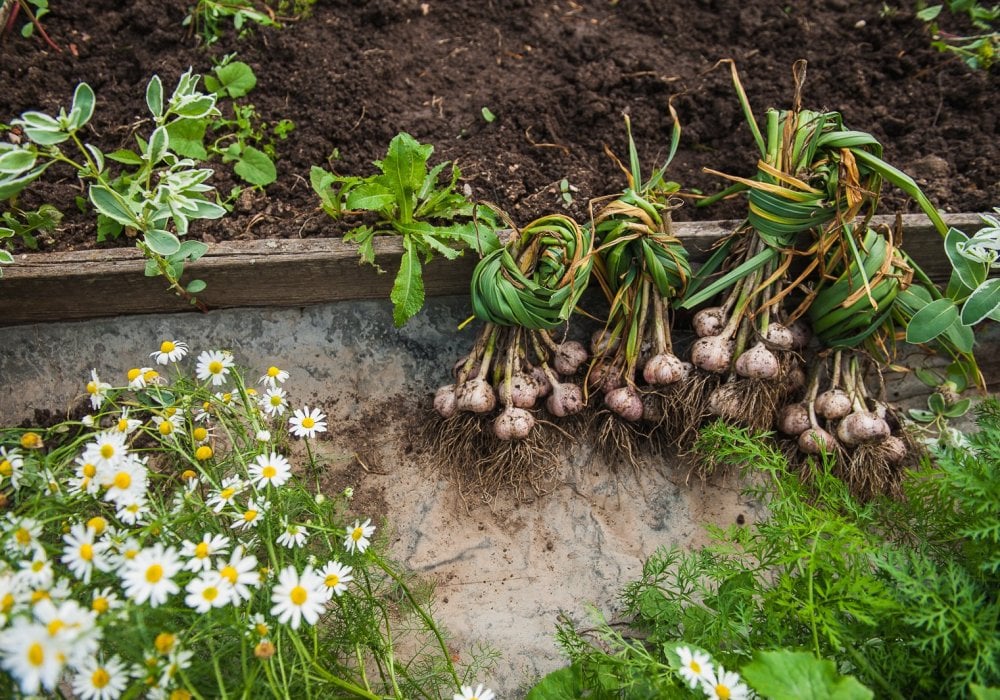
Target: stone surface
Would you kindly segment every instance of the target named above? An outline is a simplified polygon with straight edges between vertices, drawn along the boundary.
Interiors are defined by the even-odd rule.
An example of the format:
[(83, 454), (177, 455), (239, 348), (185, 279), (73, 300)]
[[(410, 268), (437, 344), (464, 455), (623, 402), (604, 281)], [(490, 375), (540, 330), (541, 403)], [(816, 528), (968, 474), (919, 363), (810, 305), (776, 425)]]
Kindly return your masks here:
[(475, 643), (482, 642), (501, 652), (499, 661), (485, 682), (505, 698), (522, 696), (539, 676), (564, 664), (553, 638), (558, 612), (585, 621), (589, 604), (611, 615), (622, 586), (640, 575), (643, 559), (660, 546), (688, 547), (705, 542), (704, 523), (732, 524), (741, 513), (749, 524), (756, 517), (752, 504), (744, 503), (734, 480), (726, 484), (686, 483), (687, 469), (670, 463), (655, 465), (641, 474), (612, 472), (582, 445), (568, 451), (549, 493), (526, 503), (490, 507), (461, 497), (445, 471), (427, 453), (413, 447), (412, 423), (399, 418), (448, 379), (450, 367), (471, 342), (473, 330), (455, 331), (468, 312), (466, 297), (430, 299), (427, 309), (401, 330), (393, 329), (390, 305), (380, 302), (335, 303), (298, 309), (225, 310), (208, 313), (134, 316), (70, 323), (51, 323), (5, 328), (0, 335), (0, 422), (9, 425), (33, 420), (35, 409), (65, 410), (78, 402), (92, 367), (106, 380), (121, 384), (127, 368), (150, 365), (149, 354), (166, 338), (185, 340), (191, 347), (190, 368), (200, 350), (226, 348), (253, 374), (275, 363), (292, 374), (286, 385), (293, 405), (319, 406), (329, 415), (332, 429), (316, 447), (328, 467), (324, 485), (330, 492), (353, 486), (356, 515), (383, 521), (392, 557), (436, 584), (436, 615), (450, 633), (452, 645), (463, 661)]

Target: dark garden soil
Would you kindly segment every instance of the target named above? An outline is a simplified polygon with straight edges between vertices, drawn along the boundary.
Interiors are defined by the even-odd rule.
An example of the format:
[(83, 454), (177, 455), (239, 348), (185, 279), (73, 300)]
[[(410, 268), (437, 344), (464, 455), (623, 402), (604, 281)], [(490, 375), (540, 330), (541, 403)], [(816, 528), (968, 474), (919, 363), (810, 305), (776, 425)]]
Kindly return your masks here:
[[(589, 199), (618, 191), (625, 180), (603, 147), (626, 155), (622, 112), (630, 113), (639, 150), (648, 164), (666, 155), (671, 123), (666, 103), (672, 96), (683, 127), (682, 145), (669, 175), (687, 188), (716, 191), (722, 181), (701, 171), (705, 167), (741, 176), (752, 173), (757, 156), (726, 69), (710, 70), (720, 58), (734, 58), (759, 120), (767, 107), (789, 108), (792, 91), (791, 67), (796, 58), (809, 60), (803, 106), (842, 112), (848, 127), (871, 132), (883, 142), (887, 159), (916, 178), (939, 207), (947, 211), (986, 211), (1000, 203), (1000, 144), (996, 100), (1000, 92), (1000, 70), (973, 72), (955, 57), (933, 50), (926, 26), (912, 15), (914, 3), (837, 0), (803, 3), (698, 0), (591, 2), (516, 0), (509, 1), (319, 0), (310, 16), (240, 38), (231, 29), (207, 48), (182, 25), (192, 0), (54, 0), (43, 23), (62, 54), (12, 31), (0, 50), (0, 120), (7, 122), (29, 108), (52, 111), (69, 102), (77, 82), (86, 80), (97, 92), (98, 106), (87, 138), (107, 151), (131, 145), (134, 132), (149, 133), (143, 89), (155, 72), (169, 89), (188, 66), (205, 75), (224, 54), (235, 52), (257, 72), (258, 86), (246, 99), (266, 123), (291, 118), (296, 129), (277, 145), (279, 178), (264, 191), (246, 191), (223, 222), (197, 224), (190, 233), (211, 242), (251, 238), (330, 236), (342, 231), (319, 210), (308, 180), (310, 167), (318, 164), (344, 174), (368, 175), (396, 132), (405, 131), (436, 148), (434, 160), (456, 160), (474, 197), (499, 204), (520, 224), (564, 206), (558, 184), (564, 177), (573, 188), (569, 212), (584, 221)], [(95, 247), (93, 218), (72, 205), (80, 187), (69, 173), (53, 167), (23, 204), (57, 203), (67, 216), (45, 250)], [(723, 219), (741, 216), (739, 201), (702, 209), (682, 207), (676, 219)], [(225, 198), (237, 183), (228, 167), (217, 163), (214, 183)], [(915, 210), (891, 190), (883, 202), (884, 213)], [(497, 117), (491, 124), (483, 118), (484, 106)]]

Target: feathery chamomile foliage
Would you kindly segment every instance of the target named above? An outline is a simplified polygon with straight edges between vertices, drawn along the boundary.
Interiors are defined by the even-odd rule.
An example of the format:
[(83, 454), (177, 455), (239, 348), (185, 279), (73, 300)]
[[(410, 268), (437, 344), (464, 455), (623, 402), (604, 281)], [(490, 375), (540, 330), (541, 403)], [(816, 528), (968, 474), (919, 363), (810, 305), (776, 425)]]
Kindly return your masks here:
[[(80, 389), (92, 414), (39, 431), (0, 427), (0, 493), (5, 511), (0, 520), (0, 697), (59, 696), (72, 686), (76, 697), (111, 699), (122, 697), (447, 698), (470, 682), (488, 654), (473, 654), (469, 669), (456, 669), (442, 631), (431, 616), (429, 590), (386, 559), (376, 526), (362, 514), (350, 514), (351, 490), (329, 497), (318, 491), (318, 462), (309, 443), (327, 429), (319, 408), (304, 408), (292, 419), (270, 410), (253, 384), (284, 382), (289, 374), (274, 367), (259, 381), (248, 377), (226, 350), (208, 350), (185, 362), (186, 344), (172, 339), (153, 354), (162, 369), (138, 384), (124, 371), (118, 381), (102, 381), (95, 370)], [(305, 438), (305, 458), (289, 447), (297, 434)]]

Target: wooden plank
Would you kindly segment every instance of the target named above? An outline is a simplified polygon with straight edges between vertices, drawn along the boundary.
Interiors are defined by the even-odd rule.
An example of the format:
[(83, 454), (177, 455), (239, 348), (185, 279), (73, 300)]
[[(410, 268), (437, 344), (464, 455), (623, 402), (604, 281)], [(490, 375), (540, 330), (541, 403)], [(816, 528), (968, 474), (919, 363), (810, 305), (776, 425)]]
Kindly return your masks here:
[[(359, 264), (356, 246), (344, 243), (340, 238), (232, 242), (210, 245), (208, 253), (186, 269), (185, 279), (202, 278), (209, 287), (199, 297), (211, 308), (275, 306), (298, 306), (351, 299), (388, 298), (402, 250), (398, 239), (386, 237), (375, 240), (376, 260), (386, 272), (380, 275), (373, 267)], [(58, 320), (72, 320), (120, 315), (194, 310), (183, 300), (169, 293), (162, 279), (143, 276), (144, 261), (138, 250), (126, 248), (58, 253), (31, 254), (18, 257), (14, 265), (6, 266), (0, 285), (0, 326)], [(945, 279), (949, 270), (939, 236), (924, 215), (903, 216), (904, 247), (933, 279)], [(425, 289), (428, 296), (466, 294), (476, 259), (470, 254), (451, 262), (438, 258), (424, 267)], [(675, 223), (674, 232), (687, 246), (695, 263), (705, 259), (712, 245), (739, 225), (736, 221)], [(970, 233), (983, 226), (977, 214), (946, 215), (947, 223)], [(891, 224), (895, 217), (877, 217), (877, 224)]]

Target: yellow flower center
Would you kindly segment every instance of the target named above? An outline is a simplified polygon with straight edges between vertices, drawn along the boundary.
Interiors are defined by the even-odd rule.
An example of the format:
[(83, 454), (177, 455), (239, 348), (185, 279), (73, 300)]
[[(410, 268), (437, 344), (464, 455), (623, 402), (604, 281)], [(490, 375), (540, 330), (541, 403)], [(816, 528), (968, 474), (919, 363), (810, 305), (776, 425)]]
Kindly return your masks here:
[(168, 340), (162, 342), (160, 348), (160, 352), (165, 354), (172, 352), (177, 348), (174, 342)]
[(301, 424), (303, 428), (309, 429), (313, 428), (315, 424), (314, 418), (307, 416), (301, 420)]
[(36, 667), (40, 667), (44, 662), (44, 650), (40, 643), (36, 642), (29, 646), (27, 657), (30, 664)]
[(275, 407), (282, 405), (283, 401), (280, 395), (275, 394), (270, 396), (270, 404)]
[(267, 371), (267, 376), (271, 378), (275, 378), (279, 375), (281, 370), (275, 366), (270, 366)]
[(42, 448), (44, 444), (41, 437), (37, 433), (31, 432), (27, 432), (22, 435), (20, 439), (20, 445), (26, 449), (38, 449)]
[(93, 395), (98, 393), (98, 385), (96, 381), (91, 381), (86, 384), (86, 389), (89, 394)]
[(277, 473), (277, 471), (275, 467), (271, 465), (266, 465), (262, 470), (262, 476), (268, 479), (271, 479), (275, 477)]
[(141, 374), (141, 370), (138, 368), (133, 368), (128, 371), (127, 376), (129, 382), (136, 380)]
[(147, 383), (151, 382), (159, 377), (159, 373), (155, 370), (149, 370), (143, 375), (144, 379)]
[(290, 593), (290, 599), (294, 605), (301, 606), (308, 600), (308, 593), (304, 587), (300, 586), (295, 586)]
[(159, 424), (158, 429), (160, 434), (166, 436), (173, 432), (174, 428), (172, 422), (168, 420), (164, 420)]
[(79, 552), (80, 558), (86, 561), (92, 561), (93, 557), (93, 546), (88, 543), (84, 543), (79, 547)]
[(47, 624), (47, 630), (50, 636), (55, 636), (66, 625), (62, 620), (56, 619)]
[(154, 639), (154, 645), (158, 652), (162, 654), (167, 654), (172, 650), (176, 641), (175, 635), (166, 632), (162, 632)]
[(177, 408), (175, 407), (168, 407), (164, 410), (164, 414), (169, 417), (170, 417), (174, 416), (177, 412)]
[(220, 492), (220, 499), (226, 501), (230, 500), (234, 496), (235, 492), (235, 488), (231, 487), (227, 487)]
[(268, 626), (264, 623), (260, 622), (255, 625), (255, 629), (259, 636), (266, 636), (269, 632)]
[(205, 588), (202, 593), (203, 597), (206, 601), (212, 602), (217, 598), (219, 594), (219, 590), (215, 587), (210, 586)]
[(238, 572), (233, 566), (227, 565), (219, 571), (220, 576), (227, 579), (231, 584), (235, 585), (237, 581), (238, 576)]
[(117, 428), (119, 432), (127, 432), (129, 427), (129, 421), (125, 418), (121, 418), (117, 424)]
[(48, 591), (43, 589), (33, 591), (31, 596), (32, 604), (36, 604), (44, 600), (50, 599), (50, 595)]
[(134, 557), (138, 554), (138, 550), (132, 549), (126, 549), (124, 553), (125, 558), (130, 560), (136, 558)]
[(206, 558), (209, 554), (209, 544), (203, 541), (196, 545), (194, 552), (195, 557), (202, 559)]
[(147, 582), (155, 584), (163, 578), (163, 567), (158, 564), (154, 564), (147, 568), (145, 577)]
[(328, 587), (333, 588), (337, 586), (340, 581), (340, 577), (336, 574), (332, 574), (327, 575), (325, 579), (325, 585)]
[(213, 453), (212, 448), (206, 445), (201, 445), (195, 452), (195, 456), (197, 460), (203, 461), (209, 459)]
[(110, 444), (105, 444), (101, 446), (100, 451), (101, 456), (105, 459), (110, 459), (114, 456), (115, 452), (115, 447)]
[(109, 601), (104, 597), (98, 597), (93, 600), (92, 605), (92, 610), (100, 614), (107, 612), (110, 606)]
[(221, 373), (224, 367), (222, 363), (216, 360), (212, 360), (208, 365), (208, 369), (211, 374), (217, 374)]
[(351, 538), (356, 542), (363, 538), (364, 535), (363, 528), (359, 527), (355, 527), (351, 533)]
[(86, 463), (81, 467), (82, 475), (88, 478), (93, 478), (96, 474), (96, 466), (90, 463)]
[(182, 480), (188, 481), (196, 478), (197, 474), (193, 470), (187, 469), (182, 472), (181, 477)]
[(127, 472), (122, 471), (117, 473), (114, 479), (114, 486), (122, 490), (129, 488), (132, 480), (131, 475)]
[(249, 523), (255, 520), (258, 516), (258, 511), (250, 509), (244, 512), (243, 517), (244, 521)]
[(15, 599), (12, 593), (7, 592), (0, 601), (0, 612), (7, 613), (12, 609), (15, 602)]
[(5, 477), (10, 477), (13, 472), (13, 466), (10, 461), (5, 459), (2, 461), (0, 461), (0, 476)]
[(183, 689), (174, 689), (171, 693), (168, 700), (191, 700), (191, 696), (190, 692)]
[(99, 667), (92, 673), (91, 680), (91, 684), (96, 688), (104, 688), (110, 683), (110, 676), (104, 668)]
[(23, 547), (31, 544), (33, 538), (29, 530), (23, 526), (18, 528), (15, 534), (15, 538), (18, 544)]
[(232, 394), (228, 392), (227, 392), (222, 395), (222, 401), (227, 404), (231, 402), (232, 398)]
[(715, 692), (718, 697), (722, 700), (728, 700), (731, 696), (731, 691), (729, 687), (722, 684), (717, 684), (715, 687)]
[(41, 560), (37, 560), (32, 562), (31, 568), (34, 573), (39, 573), (44, 569), (45, 565), (45, 561)]
[(690, 670), (697, 674), (701, 675), (701, 669), (700, 665), (697, 661), (693, 660), (689, 664)]
[(202, 441), (206, 439), (208, 435), (208, 431), (203, 427), (197, 427), (193, 432), (193, 438), (197, 441)]

